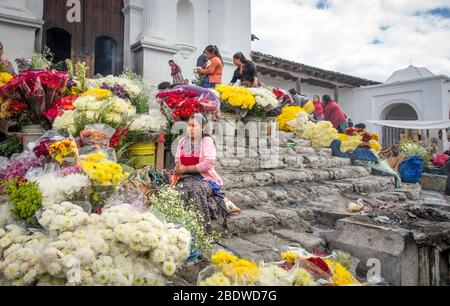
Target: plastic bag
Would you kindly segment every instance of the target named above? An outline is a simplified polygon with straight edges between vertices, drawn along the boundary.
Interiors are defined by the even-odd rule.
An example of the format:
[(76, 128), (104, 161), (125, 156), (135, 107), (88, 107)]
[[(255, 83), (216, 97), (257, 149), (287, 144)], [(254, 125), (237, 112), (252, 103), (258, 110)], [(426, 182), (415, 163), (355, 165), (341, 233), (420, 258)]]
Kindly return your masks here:
[(57, 161), (61, 165), (76, 165), (77, 161), (79, 155), (78, 146), (74, 138), (67, 138), (62, 140), (54, 142), (48, 145), (48, 151), (53, 160)]
[(416, 156), (414, 156), (402, 162), (399, 167), (399, 172), (403, 182), (408, 183), (415, 184), (419, 183), (423, 173), (424, 167), (424, 161), (423, 159)]
[(149, 206), (145, 200), (146, 198), (143, 193), (139, 192), (136, 190), (131, 190), (122, 188), (118, 192), (113, 195), (103, 209), (103, 210), (108, 209), (114, 206), (125, 205), (129, 205), (131, 206), (141, 213), (145, 213), (149, 210)]
[(94, 124), (92, 125), (87, 125), (84, 130), (80, 132), (81, 141), (83, 146), (89, 146), (104, 147), (108, 148), (112, 137), (116, 131), (112, 127), (106, 124)]
[(274, 263), (266, 263), (262, 262), (259, 266), (259, 275), (254, 285), (261, 286), (292, 286), (296, 280), (297, 273), (298, 269), (298, 265), (296, 265), (290, 269), (285, 269), (282, 262)]

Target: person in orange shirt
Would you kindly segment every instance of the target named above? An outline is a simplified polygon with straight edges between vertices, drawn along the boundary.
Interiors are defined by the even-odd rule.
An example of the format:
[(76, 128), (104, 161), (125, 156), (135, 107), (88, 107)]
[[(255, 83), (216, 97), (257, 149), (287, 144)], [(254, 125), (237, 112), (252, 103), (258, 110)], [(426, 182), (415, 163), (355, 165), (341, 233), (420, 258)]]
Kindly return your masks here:
[(217, 84), (222, 84), (223, 68), (223, 60), (220, 54), (220, 52), (216, 45), (211, 45), (205, 48), (205, 54), (207, 58), (211, 64), (206, 67), (207, 68), (197, 67), (198, 73), (206, 76), (200, 87), (207, 88), (215, 88)]

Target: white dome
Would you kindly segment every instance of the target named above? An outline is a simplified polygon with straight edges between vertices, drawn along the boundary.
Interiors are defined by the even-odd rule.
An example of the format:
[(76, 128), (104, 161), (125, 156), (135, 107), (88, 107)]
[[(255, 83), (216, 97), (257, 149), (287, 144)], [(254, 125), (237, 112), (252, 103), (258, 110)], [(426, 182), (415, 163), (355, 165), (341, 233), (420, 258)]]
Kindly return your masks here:
[(392, 83), (401, 82), (420, 79), (431, 77), (435, 75), (435, 74), (430, 71), (429, 69), (425, 68), (421, 68), (410, 65), (408, 68), (396, 71), (391, 76), (386, 82), (387, 83)]

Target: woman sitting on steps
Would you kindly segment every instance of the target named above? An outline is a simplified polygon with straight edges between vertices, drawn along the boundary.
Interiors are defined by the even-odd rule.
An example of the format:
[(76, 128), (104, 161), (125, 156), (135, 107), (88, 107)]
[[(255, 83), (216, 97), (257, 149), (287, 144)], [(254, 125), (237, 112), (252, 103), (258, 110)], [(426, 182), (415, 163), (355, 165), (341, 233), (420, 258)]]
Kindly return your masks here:
[(178, 146), (176, 157), (176, 167), (173, 173), (180, 178), (175, 188), (184, 194), (185, 202), (192, 201), (202, 213), (205, 219), (205, 226), (207, 231), (211, 231), (212, 220), (216, 220), (226, 228), (226, 219), (228, 215), (237, 214), (241, 211), (232, 202), (225, 198), (221, 188), (223, 185), (223, 181), (215, 170), (216, 154), (216, 148), (213, 139), (205, 133), (207, 123), (207, 119), (201, 114), (195, 114), (190, 119), (188, 123), (188, 136), (182, 139)]

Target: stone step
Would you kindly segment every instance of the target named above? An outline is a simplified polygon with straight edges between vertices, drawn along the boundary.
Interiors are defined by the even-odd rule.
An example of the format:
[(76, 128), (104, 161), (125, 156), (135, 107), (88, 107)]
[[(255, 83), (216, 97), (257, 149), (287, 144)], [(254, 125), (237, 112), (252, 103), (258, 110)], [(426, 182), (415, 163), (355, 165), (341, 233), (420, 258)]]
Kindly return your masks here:
[(274, 215), (258, 210), (245, 210), (239, 215), (230, 217), (227, 221), (228, 225), (228, 232), (233, 235), (247, 233), (263, 233), (268, 232), (278, 227), (279, 219)]
[[(258, 172), (226, 173), (221, 174), (224, 184), (224, 189), (227, 190), (234, 188), (244, 188), (269, 186), (279, 184), (286, 184), (294, 182), (316, 182), (334, 180), (340, 180), (357, 179), (372, 175), (369, 169), (365, 167), (351, 166), (339, 168), (315, 169), (297, 169), (293, 170), (287, 169), (280, 170), (280, 169), (262, 171)], [(360, 187), (360, 189), (369, 188), (371, 187), (365, 185)]]

